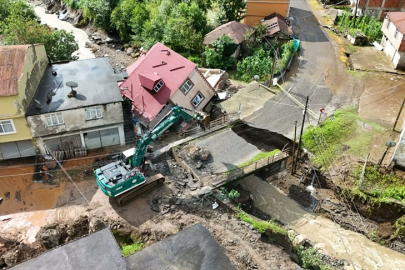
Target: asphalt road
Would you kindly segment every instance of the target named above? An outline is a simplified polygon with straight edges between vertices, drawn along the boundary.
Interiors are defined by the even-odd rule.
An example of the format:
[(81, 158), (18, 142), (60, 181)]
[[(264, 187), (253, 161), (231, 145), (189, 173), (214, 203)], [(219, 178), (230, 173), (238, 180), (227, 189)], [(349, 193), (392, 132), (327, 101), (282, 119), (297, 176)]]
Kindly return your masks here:
[[(301, 42), (300, 56), (293, 61), (298, 61), (298, 69), (296, 75), (292, 78), (286, 90), (304, 105), (307, 96), (309, 96), (309, 108), (317, 113), (329, 103), (332, 99), (332, 90), (328, 88), (324, 81), (326, 67), (334, 63), (336, 60), (333, 48), (322, 28), (311, 11), (309, 5), (303, 0), (291, 0), (290, 17), (293, 17), (292, 24), (296, 34)], [(294, 126), (294, 122), (297, 121), (300, 127), (302, 120), (303, 110), (299, 107), (287, 96), (282, 92), (273, 98), (265, 103), (264, 107), (245, 119), (245, 121), (251, 125), (279, 133), (291, 139), (293, 138)], [(317, 119), (310, 118), (315, 122)]]
[[(319, 112), (319, 108), (324, 108), (332, 99), (333, 95), (332, 90), (328, 88), (324, 81), (326, 67), (335, 63), (336, 59), (332, 45), (328, 39), (321, 26), (311, 11), (310, 6), (303, 0), (291, 0), (290, 17), (293, 17), (292, 23), (294, 31), (301, 43), (300, 56), (293, 61), (298, 61), (295, 75), (290, 81), (286, 90), (298, 100), (305, 104), (306, 96), (309, 96), (309, 108), (315, 112)], [(266, 102), (262, 108), (243, 120), (248, 124), (254, 127), (265, 129), (281, 134), (292, 139), (294, 134), (294, 124), (297, 120), (299, 128), (302, 121), (303, 110), (287, 96), (282, 92)], [(235, 134), (228, 130), (217, 136), (217, 141), (211, 138), (207, 138), (199, 141), (199, 145), (207, 148), (211, 151), (217, 166), (221, 163), (227, 167), (231, 164), (238, 164), (250, 159), (257, 152), (257, 148), (246, 146), (247, 142), (242, 140), (234, 140)], [(241, 156), (237, 157), (229, 153), (233, 153), (232, 148), (243, 149)], [(317, 119), (309, 118), (305, 125), (318, 121)]]

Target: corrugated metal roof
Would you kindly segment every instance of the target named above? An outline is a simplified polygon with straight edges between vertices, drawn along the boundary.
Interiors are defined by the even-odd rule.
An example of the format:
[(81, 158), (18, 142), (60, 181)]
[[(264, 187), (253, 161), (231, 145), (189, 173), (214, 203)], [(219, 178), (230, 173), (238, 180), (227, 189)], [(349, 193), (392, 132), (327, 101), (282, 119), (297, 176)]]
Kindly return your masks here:
[(405, 12), (387, 12), (387, 16), (388, 18), (395, 26), (400, 33), (405, 34)]
[(252, 32), (256, 31), (257, 30), (253, 27), (240, 23), (236, 21), (232, 21), (218, 27), (206, 35), (204, 39), (204, 44), (212, 44), (216, 39), (220, 37), (224, 34), (233, 39), (235, 43), (235, 44), (239, 44), (243, 42), (245, 39), (245, 35), (247, 31)]
[(0, 46), (0, 96), (6, 96), (17, 95), (19, 91), (19, 81), (22, 75), (23, 69), (25, 62), (26, 53), (28, 49), (32, 45), (14, 45), (12, 46)]
[[(154, 119), (155, 117), (185, 81), (191, 73), (196, 68), (196, 64), (192, 62), (160, 43), (157, 43), (144, 55), (140, 57), (137, 61), (127, 68), (129, 76), (120, 86), (122, 90), (122, 93), (133, 101), (133, 107), (136, 117), (148, 123)], [(157, 92), (145, 89), (141, 84), (140, 78), (139, 74), (154, 74), (153, 79), (161, 78), (165, 85)]]

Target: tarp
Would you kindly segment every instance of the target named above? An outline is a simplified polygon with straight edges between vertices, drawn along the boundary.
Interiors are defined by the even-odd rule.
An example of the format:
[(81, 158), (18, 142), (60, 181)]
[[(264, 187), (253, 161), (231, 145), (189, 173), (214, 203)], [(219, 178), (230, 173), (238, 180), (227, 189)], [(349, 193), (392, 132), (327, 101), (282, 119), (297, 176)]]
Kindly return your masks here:
[(294, 48), (293, 46), (294, 50), (294, 52), (297, 52), (299, 48), (300, 44), (300, 40), (296, 39), (293, 39)]

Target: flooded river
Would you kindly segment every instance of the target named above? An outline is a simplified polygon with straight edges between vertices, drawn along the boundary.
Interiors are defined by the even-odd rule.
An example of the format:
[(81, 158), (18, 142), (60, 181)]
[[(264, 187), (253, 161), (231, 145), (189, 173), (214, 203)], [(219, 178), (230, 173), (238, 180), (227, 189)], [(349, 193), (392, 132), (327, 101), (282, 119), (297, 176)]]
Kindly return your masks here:
[(35, 6), (34, 8), (35, 12), (40, 19), (42, 24), (46, 24), (51, 27), (59, 29), (63, 29), (72, 33), (75, 37), (76, 42), (77, 40), (80, 49), (73, 54), (79, 55), (79, 59), (86, 59), (95, 58), (95, 56), (90, 49), (85, 47), (85, 43), (89, 41), (88, 36), (85, 31), (82, 30), (75, 27), (71, 24), (65, 21), (62, 21), (58, 19), (57, 15), (53, 14), (49, 14), (45, 13), (45, 8), (42, 6)]
[(316, 246), (326, 251), (331, 255), (339, 259), (345, 259), (353, 263), (356, 269), (368, 269), (372, 270), (377, 269), (391, 270), (405, 269), (405, 255), (392, 250), (375, 243), (365, 237), (365, 236), (349, 230), (344, 229), (330, 220), (306, 211), (298, 204), (276, 188), (253, 175), (239, 181), (243, 188), (251, 192), (253, 197), (255, 206), (275, 218), (287, 224), (293, 229), (299, 233), (304, 235), (316, 244)]

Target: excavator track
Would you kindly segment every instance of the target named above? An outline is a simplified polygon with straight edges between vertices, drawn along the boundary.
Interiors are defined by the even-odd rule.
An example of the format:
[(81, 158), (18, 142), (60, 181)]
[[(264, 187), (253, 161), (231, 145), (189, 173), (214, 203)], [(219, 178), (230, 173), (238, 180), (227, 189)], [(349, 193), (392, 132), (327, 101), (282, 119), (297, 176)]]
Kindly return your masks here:
[(120, 206), (126, 205), (127, 204), (137, 197), (154, 189), (162, 185), (165, 181), (165, 180), (164, 176), (160, 174), (155, 175), (147, 178), (146, 182), (143, 184), (127, 192), (122, 194), (115, 198), (116, 203)]

